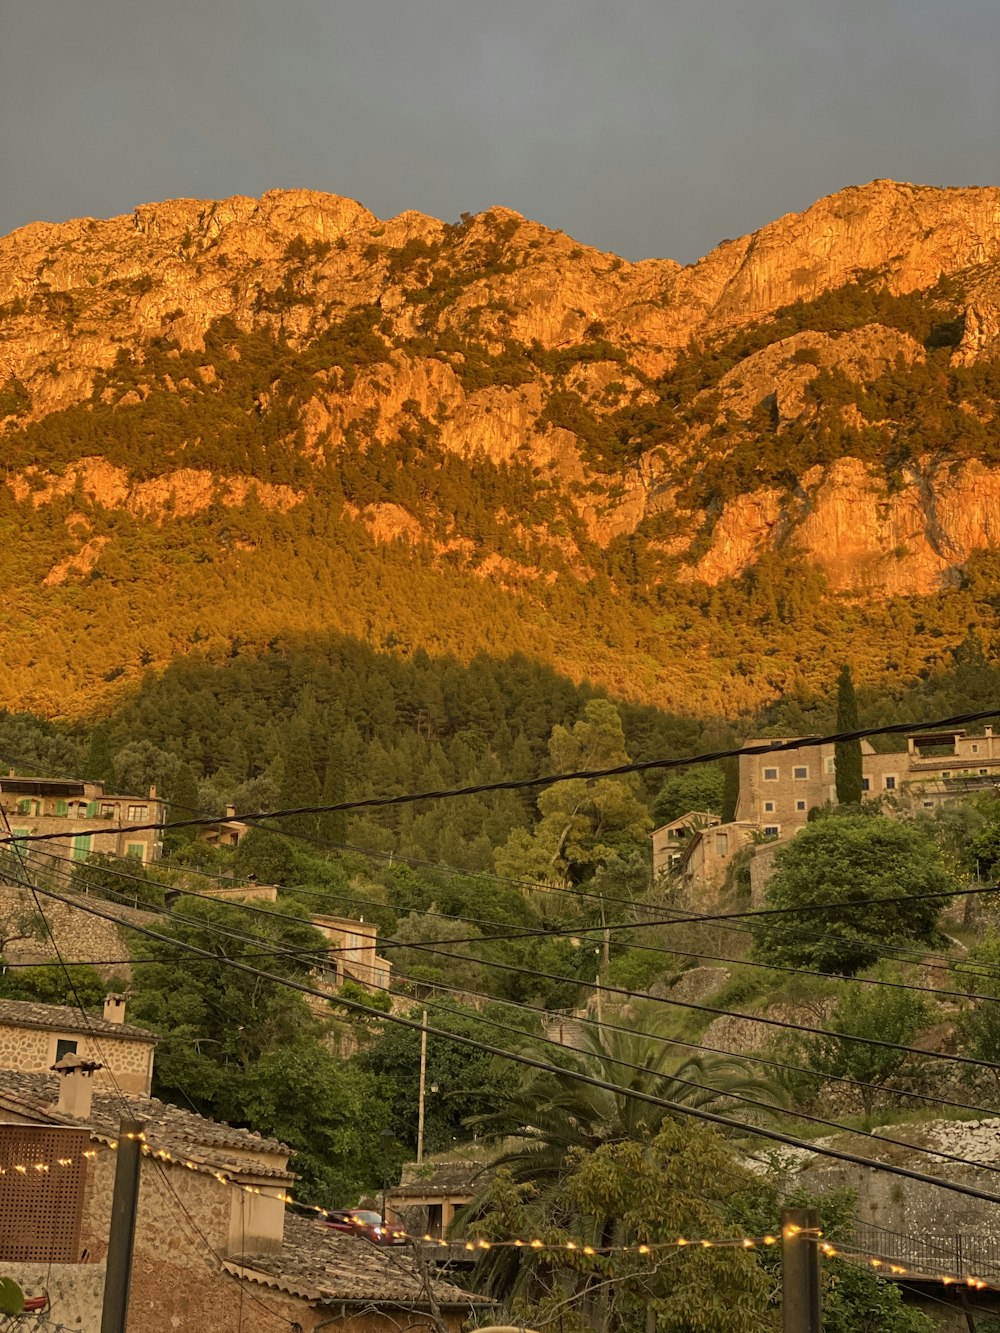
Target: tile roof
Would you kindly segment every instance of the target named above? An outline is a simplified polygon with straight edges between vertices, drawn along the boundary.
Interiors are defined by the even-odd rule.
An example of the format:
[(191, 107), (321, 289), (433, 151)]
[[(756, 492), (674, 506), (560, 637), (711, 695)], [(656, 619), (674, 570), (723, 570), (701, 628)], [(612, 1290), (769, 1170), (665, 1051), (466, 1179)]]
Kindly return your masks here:
[(389, 1190), (389, 1198), (404, 1199), (408, 1197), (419, 1197), (459, 1195), (473, 1195), (476, 1178), (489, 1170), (488, 1164), (482, 1161), (447, 1160), (434, 1163), (425, 1173), (413, 1163), (404, 1166), (402, 1183)]
[[(278, 1140), (264, 1137), (251, 1130), (231, 1126), (151, 1097), (128, 1093), (126, 1097), (129, 1110), (135, 1117), (146, 1122), (144, 1131), (149, 1147), (233, 1173), (290, 1180), (295, 1178), (283, 1165), (260, 1160), (262, 1154), (285, 1159), (290, 1150)], [(58, 1124), (78, 1123), (54, 1110), (58, 1099), (58, 1078), (53, 1075), (0, 1069), (0, 1112), (6, 1107), (17, 1112), (39, 1116), (48, 1122)], [(107, 1140), (117, 1138), (122, 1111), (121, 1099), (111, 1094), (94, 1090), (91, 1115), (86, 1123), (96, 1137)]]
[(85, 1019), (78, 1008), (7, 999), (0, 999), (0, 1026), (6, 1026), (66, 1030), (85, 1034), (92, 1033), (100, 1037), (117, 1037), (154, 1043), (159, 1040), (158, 1036), (149, 1030), (126, 1023), (110, 1021), (98, 1015), (88, 1015)]
[[(324, 1224), (288, 1213), (285, 1220), (284, 1243), (280, 1253), (239, 1255), (225, 1262), (226, 1270), (250, 1280), (315, 1302), (332, 1301), (384, 1303), (427, 1308), (427, 1299), (421, 1279), (405, 1247), (380, 1247), (361, 1237), (336, 1232)], [(433, 1278), (434, 1295), (440, 1307), (451, 1308), (490, 1304), (487, 1297), (468, 1292), (442, 1278)]]

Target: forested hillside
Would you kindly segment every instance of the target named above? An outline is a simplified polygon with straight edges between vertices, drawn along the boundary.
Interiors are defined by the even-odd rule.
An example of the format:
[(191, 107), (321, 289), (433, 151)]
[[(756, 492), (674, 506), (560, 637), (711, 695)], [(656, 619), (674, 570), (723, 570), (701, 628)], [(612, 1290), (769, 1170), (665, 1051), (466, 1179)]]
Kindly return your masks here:
[(572, 679), (688, 716), (747, 713), (779, 695), (824, 696), (837, 662), (851, 657), (860, 683), (911, 682), (942, 668), (972, 626), (994, 648), (1000, 518), (996, 293), (1000, 230), (996, 191), (939, 191), (876, 181), (722, 246), (688, 269), (663, 260), (628, 265), (500, 209), (449, 226), (411, 213), (383, 223), (350, 201), (300, 191), (206, 205), (187, 200), (143, 207), (131, 218), (26, 227), (0, 243), (0, 329), (5, 369), (0, 411), (7, 476), (0, 490), (0, 569), (9, 603), (0, 631), (0, 703), (52, 716), (87, 717), (130, 695), (145, 673), (193, 652), (226, 661), (335, 632), (404, 658), (519, 654)]

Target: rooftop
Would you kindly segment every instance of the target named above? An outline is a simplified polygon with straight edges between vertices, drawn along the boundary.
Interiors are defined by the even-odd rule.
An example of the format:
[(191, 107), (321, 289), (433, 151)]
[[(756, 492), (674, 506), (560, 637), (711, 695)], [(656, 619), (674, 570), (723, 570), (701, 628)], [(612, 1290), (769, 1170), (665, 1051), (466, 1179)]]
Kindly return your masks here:
[[(322, 1223), (288, 1213), (285, 1220), (284, 1243), (280, 1253), (242, 1255), (225, 1262), (227, 1271), (250, 1280), (313, 1301), (376, 1302), (427, 1308), (427, 1296), (420, 1276), (405, 1247), (379, 1247), (362, 1238), (338, 1233)], [(449, 1282), (434, 1277), (432, 1290), (440, 1307), (455, 1309), (489, 1304), (487, 1298), (465, 1291)]]
[(78, 1008), (7, 999), (0, 999), (0, 1026), (63, 1030), (104, 1037), (115, 1037), (154, 1043), (160, 1038), (149, 1030), (121, 1022), (110, 1021), (99, 1015), (88, 1015), (85, 1019)]
[[(225, 1171), (253, 1176), (272, 1176), (286, 1181), (294, 1178), (291, 1171), (261, 1158), (272, 1155), (285, 1159), (290, 1150), (281, 1141), (199, 1115), (152, 1097), (124, 1093), (130, 1114), (146, 1122), (144, 1130), (148, 1147)], [(5, 1110), (59, 1125), (80, 1124), (55, 1110), (59, 1092), (57, 1075), (0, 1070), (0, 1116)], [(103, 1141), (117, 1140), (122, 1112), (122, 1098), (95, 1089), (87, 1125), (95, 1137)]]
[(474, 1193), (476, 1178), (488, 1169), (488, 1164), (482, 1161), (444, 1160), (419, 1168), (415, 1163), (404, 1165), (402, 1183), (389, 1190), (389, 1197), (396, 1200), (412, 1197), (423, 1197), (461, 1195), (470, 1195)]

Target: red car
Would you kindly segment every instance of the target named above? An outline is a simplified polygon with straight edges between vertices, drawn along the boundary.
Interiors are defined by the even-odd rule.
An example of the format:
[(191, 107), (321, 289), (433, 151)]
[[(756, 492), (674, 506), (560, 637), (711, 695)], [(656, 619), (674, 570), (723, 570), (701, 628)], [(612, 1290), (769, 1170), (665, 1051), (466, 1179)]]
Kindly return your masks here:
[(405, 1236), (388, 1225), (383, 1225), (381, 1214), (370, 1210), (344, 1210), (330, 1213), (327, 1218), (327, 1225), (333, 1229), (364, 1238), (375, 1244), (388, 1245), (405, 1243)]

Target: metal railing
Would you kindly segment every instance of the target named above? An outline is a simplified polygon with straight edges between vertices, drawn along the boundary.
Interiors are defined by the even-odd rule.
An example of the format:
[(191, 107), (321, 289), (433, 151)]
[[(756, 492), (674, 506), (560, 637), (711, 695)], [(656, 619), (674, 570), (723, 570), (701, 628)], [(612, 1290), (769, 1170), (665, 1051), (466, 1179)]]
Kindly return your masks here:
[(910, 1276), (938, 1276), (977, 1277), (1000, 1283), (1000, 1235), (959, 1233), (934, 1235), (901, 1233), (866, 1222), (856, 1221), (845, 1247), (905, 1268)]

